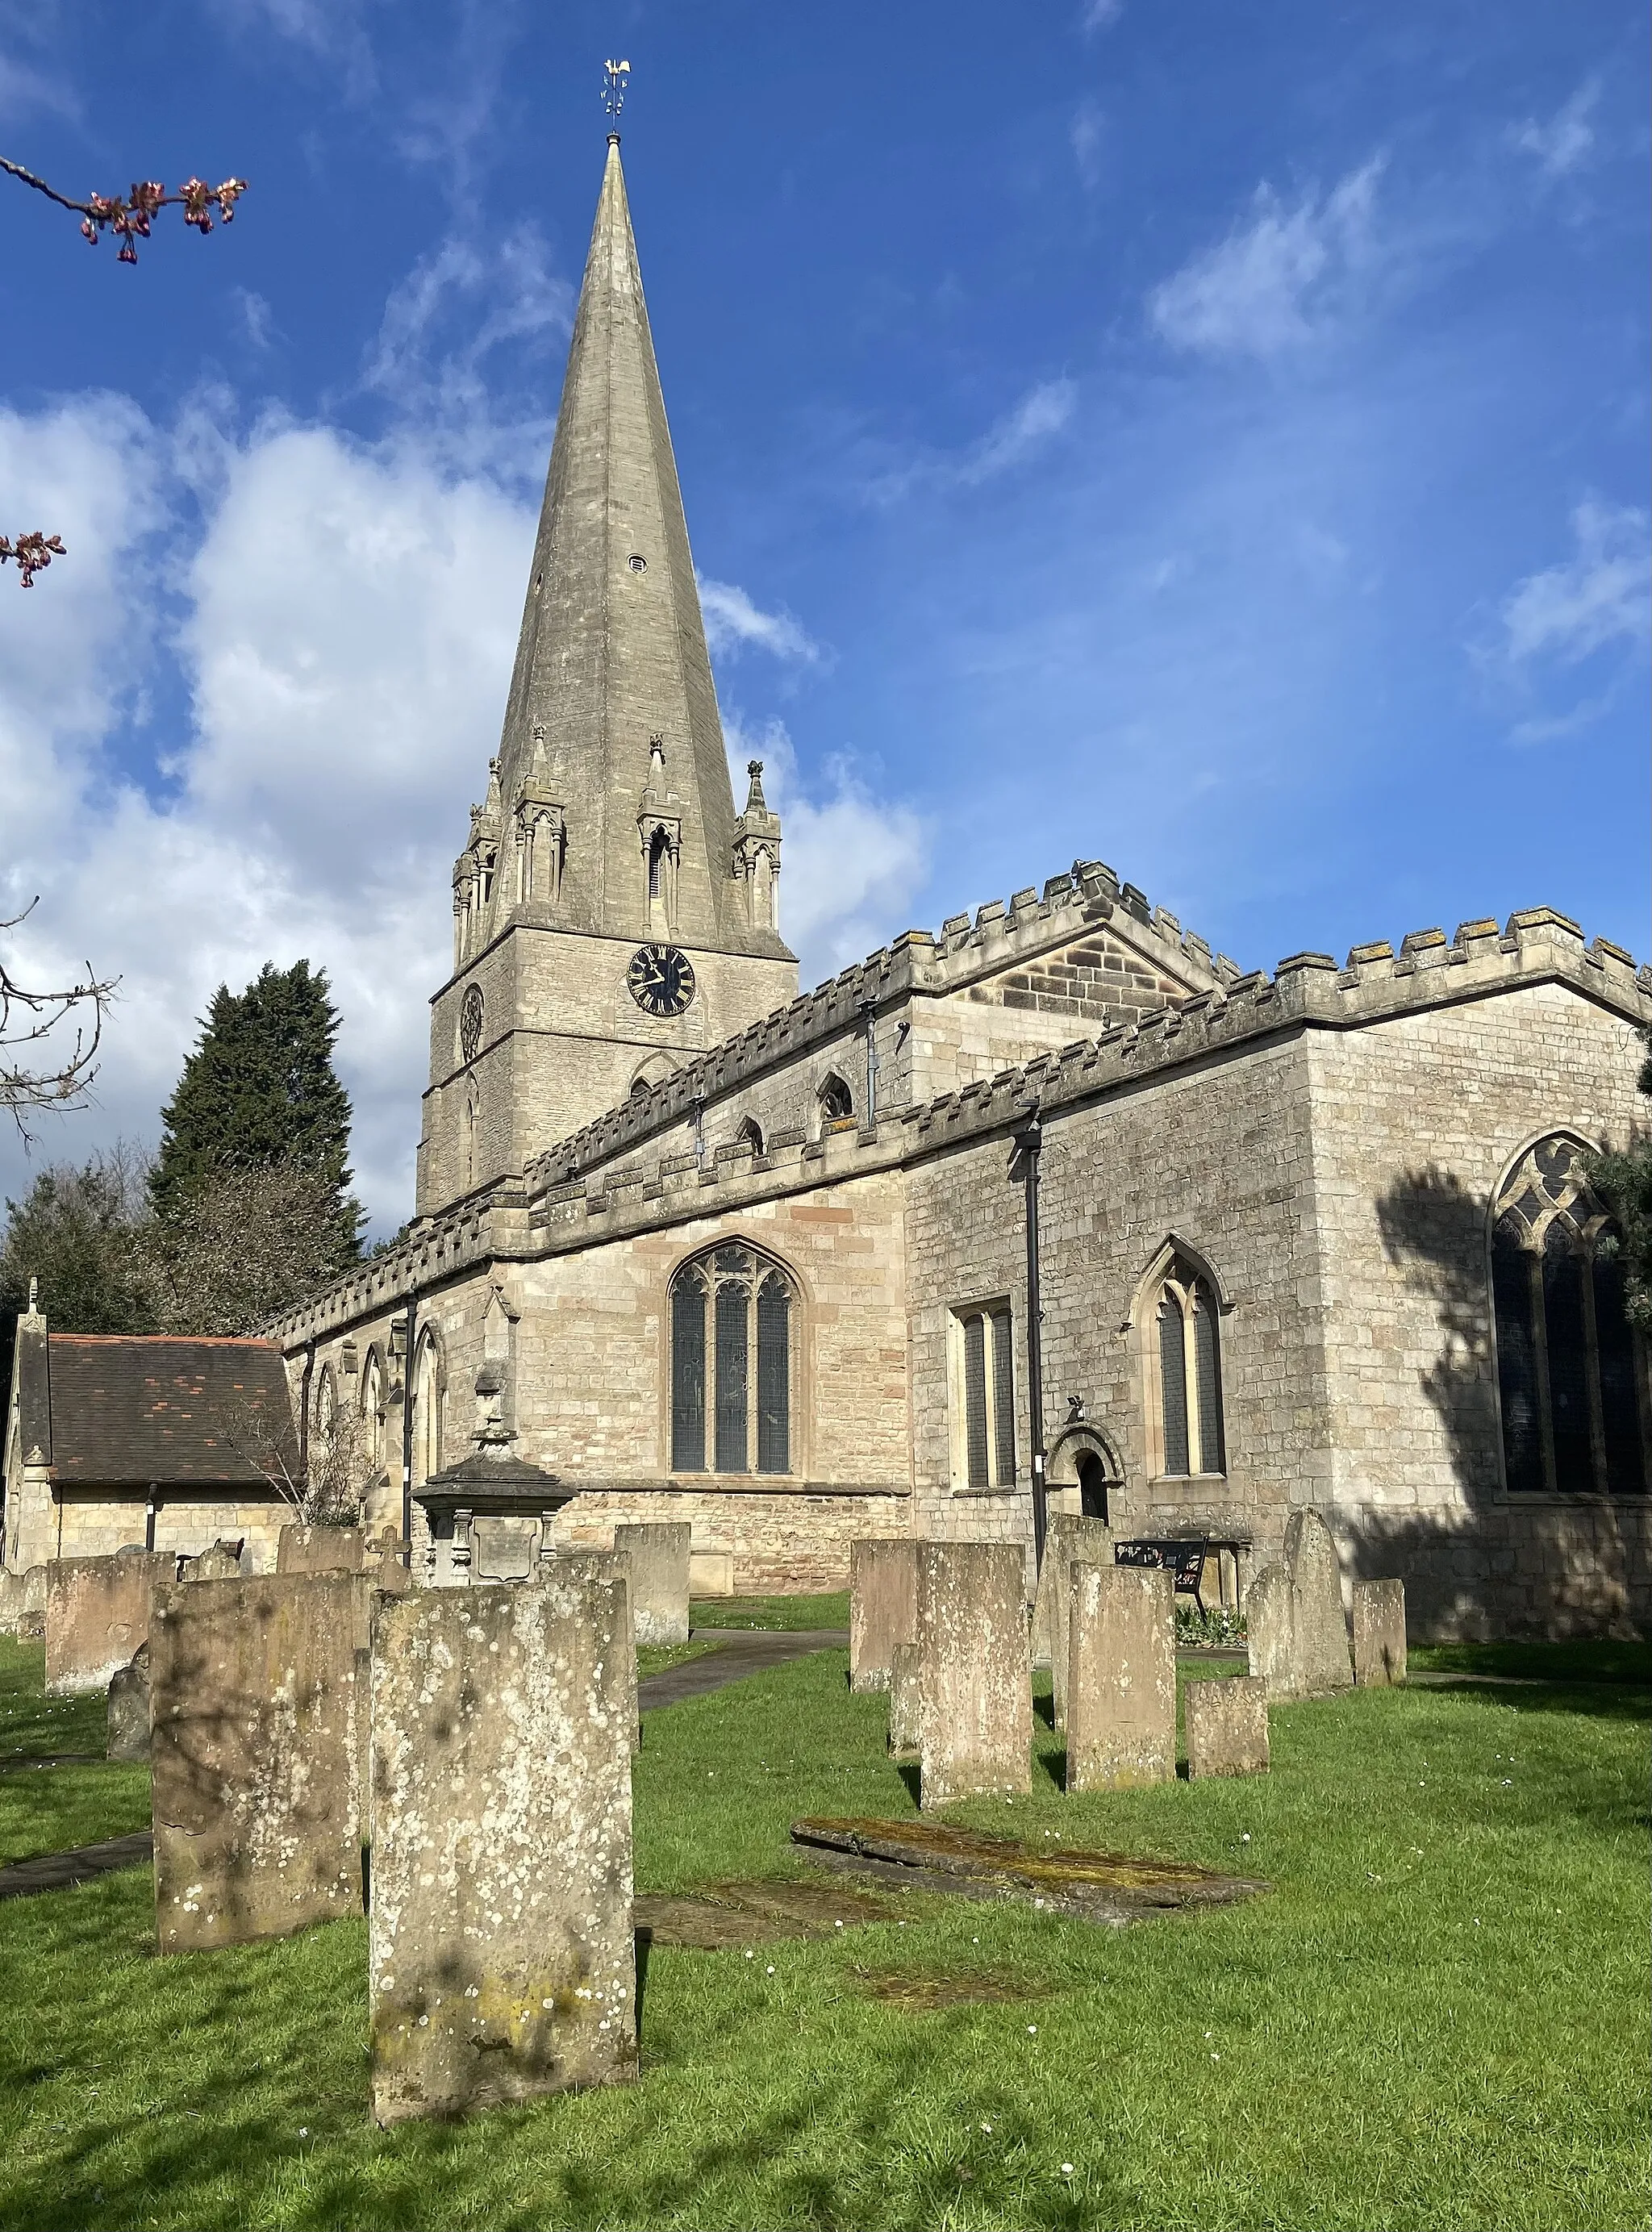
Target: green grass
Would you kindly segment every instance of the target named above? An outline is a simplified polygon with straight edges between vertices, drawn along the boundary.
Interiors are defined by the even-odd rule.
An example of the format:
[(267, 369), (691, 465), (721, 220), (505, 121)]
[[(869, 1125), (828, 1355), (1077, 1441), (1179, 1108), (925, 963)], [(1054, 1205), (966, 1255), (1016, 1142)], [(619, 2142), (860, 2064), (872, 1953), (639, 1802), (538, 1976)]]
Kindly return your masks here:
[(716, 1641), (690, 1641), (682, 1644), (638, 1646), (637, 1654), (639, 1679), (712, 1653), (719, 1647)]
[(846, 1592), (761, 1597), (695, 1599), (690, 1608), (693, 1627), (797, 1632), (801, 1630), (847, 1629), (849, 1623), (849, 1597)]
[[(1069, 1800), (1058, 1788), (1059, 1739), (1039, 1720), (1033, 1796), (957, 1810), (982, 1828), (1174, 1856), (1267, 1876), (1272, 1892), (1242, 1907), (1110, 1932), (1014, 1908), (915, 1899), (909, 1921), (741, 1954), (655, 1950), (646, 1969), (642, 2082), (461, 2124), (376, 2131), (366, 2117), (365, 1925), (347, 1923), (224, 1955), (156, 1959), (147, 1878), (135, 1872), (0, 1909), (0, 2222), (20, 2232), (43, 2226), (898, 2228), (1052, 2227), (1461, 2228), (1577, 2232), (1646, 2222), (1649, 2051), (1646, 1694), (1606, 1684), (1567, 1690), (1371, 1691), (1275, 1710), (1270, 1777)], [(907, 1779), (884, 1755), (884, 1701), (846, 1692), (844, 1653), (827, 1652), (650, 1717), (636, 1773), (638, 1887), (680, 1890), (728, 1876), (802, 1871), (785, 1833), (801, 1813), (911, 1813)], [(916, 2015), (871, 1996), (870, 1974), (1020, 1976), (1030, 1998)]]
[(1652, 1685), (1652, 1643), (1613, 1640), (1581, 1640), (1560, 1642), (1469, 1643), (1418, 1647), (1408, 1652), (1408, 1664), (1427, 1671), (1491, 1674), (1565, 1683), (1621, 1682)]
[(6, 1768), (8, 1761), (76, 1753), (103, 1754), (107, 1734), (107, 1703), (103, 1691), (58, 1700), (43, 1696), (44, 1645), (0, 1638), (0, 1865), (148, 1828), (150, 1820), (149, 1777), (146, 1768), (99, 1764), (40, 1769)]

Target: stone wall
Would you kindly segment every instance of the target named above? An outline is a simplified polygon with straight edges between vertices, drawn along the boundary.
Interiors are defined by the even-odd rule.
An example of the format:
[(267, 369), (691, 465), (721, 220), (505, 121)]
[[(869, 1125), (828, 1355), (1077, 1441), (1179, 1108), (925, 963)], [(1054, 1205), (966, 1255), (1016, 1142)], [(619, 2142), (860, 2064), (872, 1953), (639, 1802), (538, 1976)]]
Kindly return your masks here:
[[(250, 1573), (274, 1571), (280, 1530), (293, 1516), (291, 1505), (273, 1496), (247, 1500), (244, 1490), (227, 1490), (220, 1501), (196, 1489), (187, 1499), (163, 1500), (156, 1514), (153, 1548), (158, 1552), (195, 1556), (221, 1538), (244, 1538), (243, 1570)], [(54, 1499), (49, 1517), (52, 1557), (74, 1558), (107, 1555), (131, 1546), (143, 1547), (146, 1540), (146, 1510), (144, 1493), (123, 1488), (103, 1494), (81, 1489)]]

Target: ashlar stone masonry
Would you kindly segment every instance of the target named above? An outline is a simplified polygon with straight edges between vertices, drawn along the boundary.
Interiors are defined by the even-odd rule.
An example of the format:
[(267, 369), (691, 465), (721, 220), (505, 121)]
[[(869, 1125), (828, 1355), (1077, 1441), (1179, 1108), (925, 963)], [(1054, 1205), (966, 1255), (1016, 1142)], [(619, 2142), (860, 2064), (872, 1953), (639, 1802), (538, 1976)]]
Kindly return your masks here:
[(373, 1896), (369, 1932), (373, 2113), (383, 2125), (416, 2116), (452, 2116), (568, 2089), (634, 2078), (638, 2049), (632, 1913), (632, 1815), (625, 1592), (619, 1582), (552, 1574), (530, 1586), (424, 1591), (379, 1604), (373, 1662)]
[(1031, 1788), (1031, 1688), (1024, 1558), (1018, 1544), (925, 1543), (917, 1550), (916, 1627), (920, 1695), (920, 1803), (926, 1809), (970, 1795), (1024, 1794)]

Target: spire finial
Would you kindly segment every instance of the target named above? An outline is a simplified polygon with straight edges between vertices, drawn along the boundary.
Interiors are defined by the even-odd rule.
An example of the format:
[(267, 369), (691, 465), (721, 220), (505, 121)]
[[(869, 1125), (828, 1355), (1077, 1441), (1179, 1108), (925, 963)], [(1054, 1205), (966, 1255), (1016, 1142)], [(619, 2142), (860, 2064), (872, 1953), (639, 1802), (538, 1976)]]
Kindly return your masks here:
[(617, 143), (619, 137), (617, 127), (623, 105), (631, 66), (628, 60), (610, 60), (605, 62), (604, 106), (611, 124), (609, 140), (611, 144)]

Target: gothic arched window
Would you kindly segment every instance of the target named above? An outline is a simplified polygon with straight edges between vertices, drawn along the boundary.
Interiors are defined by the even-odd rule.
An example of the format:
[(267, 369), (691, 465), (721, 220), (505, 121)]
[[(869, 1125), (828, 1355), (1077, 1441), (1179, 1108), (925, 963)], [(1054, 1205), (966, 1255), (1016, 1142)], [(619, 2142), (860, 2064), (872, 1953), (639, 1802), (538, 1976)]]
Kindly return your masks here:
[(671, 1288), (671, 1470), (787, 1475), (793, 1470), (794, 1389), (796, 1368), (796, 1291), (787, 1272), (744, 1243), (717, 1246), (680, 1268)]
[(1506, 1484), (1511, 1494), (1642, 1495), (1646, 1489), (1644, 1360), (1626, 1314), (1617, 1231), (1586, 1179), (1584, 1147), (1558, 1135), (1539, 1143), (1521, 1157), (1499, 1191), (1493, 1212), (1491, 1274)]
[(852, 1093), (842, 1077), (830, 1073), (820, 1087), (818, 1096), (818, 1107), (822, 1132), (826, 1132), (852, 1125), (855, 1113)]
[(364, 1452), (370, 1473), (376, 1476), (383, 1467), (385, 1415), (382, 1366), (376, 1345), (369, 1350), (361, 1379), (360, 1405), (366, 1447)]
[(764, 1136), (761, 1126), (755, 1119), (748, 1117), (742, 1121), (735, 1135), (735, 1145), (749, 1148), (754, 1156), (761, 1156), (765, 1152)]
[(1156, 1427), (1154, 1470), (1161, 1476), (1187, 1476), (1225, 1473), (1226, 1461), (1218, 1304), (1208, 1277), (1182, 1255), (1174, 1253), (1151, 1293), (1151, 1317), (1156, 1354), (1148, 1408)]
[(415, 1411), (413, 1440), (416, 1481), (422, 1482), (441, 1470), (443, 1462), (444, 1391), (439, 1348), (433, 1335), (427, 1331), (419, 1335), (417, 1363), (413, 1377)]

